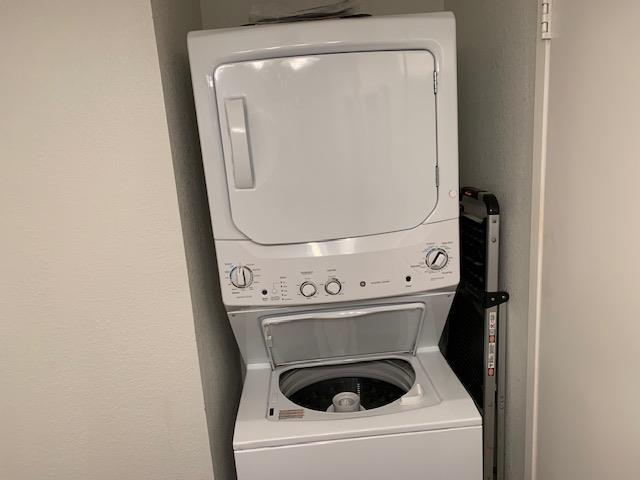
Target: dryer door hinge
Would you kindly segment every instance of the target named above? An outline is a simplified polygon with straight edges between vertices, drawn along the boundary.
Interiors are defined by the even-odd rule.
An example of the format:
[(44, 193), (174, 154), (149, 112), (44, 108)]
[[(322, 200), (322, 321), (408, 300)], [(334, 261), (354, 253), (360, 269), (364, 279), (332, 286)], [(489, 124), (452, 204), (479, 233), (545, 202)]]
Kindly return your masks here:
[(438, 72), (434, 70), (433, 75), (433, 88), (434, 94), (437, 94), (438, 86)]
[(435, 179), (436, 187), (439, 187), (439, 167), (437, 164), (435, 167)]
[(553, 0), (541, 0), (540, 28), (541, 39), (546, 40), (550, 40), (552, 37), (552, 20)]

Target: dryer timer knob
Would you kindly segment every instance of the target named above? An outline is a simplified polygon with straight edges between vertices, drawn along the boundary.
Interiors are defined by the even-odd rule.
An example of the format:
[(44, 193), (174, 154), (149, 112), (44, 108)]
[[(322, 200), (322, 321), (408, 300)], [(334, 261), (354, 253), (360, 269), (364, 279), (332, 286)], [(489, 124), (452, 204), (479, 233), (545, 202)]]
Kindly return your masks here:
[(250, 268), (243, 266), (237, 266), (232, 268), (229, 274), (230, 280), (233, 285), (238, 288), (244, 288), (248, 287), (252, 284), (253, 280), (253, 273)]
[(440, 270), (444, 268), (447, 264), (449, 260), (448, 254), (444, 249), (440, 248), (432, 248), (427, 254), (425, 260), (426, 265), (432, 270)]

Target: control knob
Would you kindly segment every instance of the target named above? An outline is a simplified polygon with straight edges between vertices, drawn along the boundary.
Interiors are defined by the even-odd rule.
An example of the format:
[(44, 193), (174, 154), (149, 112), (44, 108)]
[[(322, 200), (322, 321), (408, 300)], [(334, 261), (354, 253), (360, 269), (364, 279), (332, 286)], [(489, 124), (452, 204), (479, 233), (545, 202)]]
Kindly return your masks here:
[(237, 266), (232, 268), (229, 274), (230, 280), (233, 285), (238, 288), (245, 288), (251, 285), (253, 281), (253, 273), (250, 268), (243, 266)]
[(317, 289), (315, 285), (311, 282), (305, 281), (307, 282), (302, 283), (300, 287), (300, 291), (302, 295), (308, 298), (313, 296), (317, 293)]
[(447, 265), (449, 258), (447, 253), (444, 249), (440, 248), (432, 248), (427, 254), (425, 260), (426, 265), (432, 270), (441, 270)]
[(341, 290), (342, 285), (338, 279), (332, 278), (325, 283), (325, 287), (324, 287), (326, 292), (331, 295), (337, 295)]

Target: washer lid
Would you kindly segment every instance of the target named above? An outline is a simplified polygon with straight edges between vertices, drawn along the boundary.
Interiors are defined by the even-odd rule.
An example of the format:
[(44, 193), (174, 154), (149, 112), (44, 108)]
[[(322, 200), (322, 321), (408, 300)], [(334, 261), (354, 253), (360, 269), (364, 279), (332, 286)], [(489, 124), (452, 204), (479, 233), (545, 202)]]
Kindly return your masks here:
[(435, 64), (432, 54), (424, 50), (337, 53), (278, 58), (224, 64), (215, 69), (214, 78), (232, 220), (239, 230), (255, 242), (263, 244), (290, 244), (363, 236), (412, 229), (425, 221), (437, 204), (436, 104), (433, 83)]
[(262, 330), (272, 367), (295, 363), (334, 358), (351, 358), (366, 355), (389, 353), (414, 353), (425, 314), (425, 305), (421, 303), (405, 304), (324, 311), (264, 318), (261, 323)]

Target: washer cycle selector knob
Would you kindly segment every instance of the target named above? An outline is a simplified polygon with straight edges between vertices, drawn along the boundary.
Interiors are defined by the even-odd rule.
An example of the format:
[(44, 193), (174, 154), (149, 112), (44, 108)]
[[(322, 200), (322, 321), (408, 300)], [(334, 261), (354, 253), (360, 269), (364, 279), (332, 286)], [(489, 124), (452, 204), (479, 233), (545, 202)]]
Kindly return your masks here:
[(444, 249), (440, 248), (433, 248), (427, 253), (425, 261), (426, 265), (432, 270), (441, 270), (447, 265), (449, 258), (447, 253)]
[(253, 273), (250, 268), (243, 266), (237, 266), (232, 268), (229, 274), (230, 280), (233, 285), (238, 288), (245, 288), (251, 285), (253, 281)]
[(333, 295), (337, 295), (341, 290), (342, 285), (341, 285), (340, 281), (334, 278), (329, 280), (325, 283), (325, 290), (328, 294)]
[(300, 291), (302, 295), (308, 298), (313, 296), (317, 293), (317, 289), (315, 285), (311, 282), (306, 282), (302, 283), (300, 287)]

